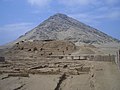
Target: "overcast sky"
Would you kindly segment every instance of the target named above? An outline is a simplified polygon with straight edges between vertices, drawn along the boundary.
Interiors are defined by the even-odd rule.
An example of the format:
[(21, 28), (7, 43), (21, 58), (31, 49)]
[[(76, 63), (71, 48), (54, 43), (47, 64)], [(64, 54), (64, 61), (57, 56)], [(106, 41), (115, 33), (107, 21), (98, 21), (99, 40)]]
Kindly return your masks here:
[(9, 42), (14, 40), (20, 36), (21, 35), (30, 30), (39, 24), (50, 16), (55, 14), (56, 13), (62, 13), (74, 18), (82, 22), (98, 29), (116, 38), (120, 39), (120, 0), (0, 0), (0, 45), (2, 45)]

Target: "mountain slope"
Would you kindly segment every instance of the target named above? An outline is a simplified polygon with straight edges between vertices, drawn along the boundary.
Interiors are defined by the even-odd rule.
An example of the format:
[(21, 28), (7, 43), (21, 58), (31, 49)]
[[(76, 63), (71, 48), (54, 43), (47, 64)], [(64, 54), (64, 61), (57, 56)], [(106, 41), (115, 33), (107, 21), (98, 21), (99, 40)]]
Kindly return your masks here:
[(120, 41), (116, 39), (111, 37), (104, 33), (96, 29), (82, 23), (70, 17), (67, 17), (69, 16), (62, 14), (58, 13), (50, 17), (42, 23), (30, 31), (19, 37), (16, 41), (16, 42), (24, 40), (46, 40), (50, 39), (63, 40), (69, 40), (75, 42), (93, 43), (101, 43), (114, 42), (118, 42)]

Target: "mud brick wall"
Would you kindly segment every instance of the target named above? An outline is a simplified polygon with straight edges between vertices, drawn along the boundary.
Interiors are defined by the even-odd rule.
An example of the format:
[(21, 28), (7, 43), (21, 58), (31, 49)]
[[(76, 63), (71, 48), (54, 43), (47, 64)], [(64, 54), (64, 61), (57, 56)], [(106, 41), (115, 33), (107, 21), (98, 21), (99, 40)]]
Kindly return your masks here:
[(103, 55), (98, 55), (96, 56), (90, 56), (90, 59), (88, 60), (95, 61), (104, 61), (115, 62), (115, 55), (107, 55), (101, 56)]

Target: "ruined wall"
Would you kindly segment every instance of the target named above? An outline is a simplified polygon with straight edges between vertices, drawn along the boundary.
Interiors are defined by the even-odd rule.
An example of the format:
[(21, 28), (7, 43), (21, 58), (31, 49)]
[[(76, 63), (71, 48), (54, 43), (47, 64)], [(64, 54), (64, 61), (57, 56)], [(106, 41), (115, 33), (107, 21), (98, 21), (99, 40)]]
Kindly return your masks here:
[(34, 42), (26, 41), (28, 42), (21, 41), (23, 42), (16, 43), (16, 45), (11, 49), (16, 50), (23, 51), (32, 53), (36, 53), (40, 55), (40, 56), (53, 55), (60, 55), (69, 54), (75, 50), (76, 48), (76, 47), (72, 42), (68, 41), (32, 41)]
[(115, 55), (98, 55), (94, 56), (90, 56), (89, 59), (89, 60), (94, 61), (104, 61), (115, 62)]

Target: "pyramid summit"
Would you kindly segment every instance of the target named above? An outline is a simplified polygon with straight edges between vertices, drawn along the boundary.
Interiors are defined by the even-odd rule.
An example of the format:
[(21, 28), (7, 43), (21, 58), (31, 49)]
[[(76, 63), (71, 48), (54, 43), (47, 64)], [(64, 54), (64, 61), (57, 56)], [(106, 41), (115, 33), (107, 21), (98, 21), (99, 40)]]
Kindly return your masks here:
[(64, 18), (69, 16), (65, 15), (67, 14), (57, 13), (52, 16), (50, 17), (59, 17)]
[(101, 43), (114, 42), (118, 42), (120, 41), (116, 39), (90, 26), (83, 23), (68, 16), (64, 14), (58, 13), (54, 14), (56, 15), (51, 16), (46, 20), (44, 21), (36, 27), (30, 31), (19, 37), (16, 41), (17, 42), (24, 40), (47, 40), (51, 39), (56, 40), (67, 40), (75, 42), (93, 43)]

